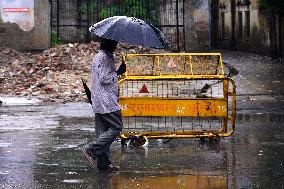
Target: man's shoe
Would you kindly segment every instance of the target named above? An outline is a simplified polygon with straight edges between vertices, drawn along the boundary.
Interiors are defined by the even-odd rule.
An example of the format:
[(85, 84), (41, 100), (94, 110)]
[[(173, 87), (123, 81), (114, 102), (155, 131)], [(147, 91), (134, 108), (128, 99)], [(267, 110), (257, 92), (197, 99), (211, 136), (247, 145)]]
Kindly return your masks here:
[(120, 167), (118, 166), (116, 166), (112, 164), (110, 164), (109, 167), (110, 170), (113, 171), (119, 171), (120, 169)]
[(83, 148), (83, 150), (82, 150), (84, 155), (85, 155), (89, 162), (94, 166), (95, 166), (96, 162), (96, 157), (91, 153), (89, 149)]
[(112, 165), (114, 164), (110, 164), (106, 167), (101, 168), (99, 166), (98, 168), (99, 172), (103, 172), (114, 171), (119, 171), (120, 169), (120, 167), (118, 166)]

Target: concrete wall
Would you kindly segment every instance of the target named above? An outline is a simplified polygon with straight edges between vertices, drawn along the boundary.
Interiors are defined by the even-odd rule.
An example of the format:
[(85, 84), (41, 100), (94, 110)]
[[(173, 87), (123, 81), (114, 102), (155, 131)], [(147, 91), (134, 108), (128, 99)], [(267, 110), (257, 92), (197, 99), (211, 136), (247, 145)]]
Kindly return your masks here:
[(185, 36), (185, 48), (187, 52), (200, 51), (204, 52), (209, 50), (209, 45), (209, 5), (208, 0), (185, 0), (184, 7), (184, 14)]
[(22, 7), (26, 6), (22, 1), (18, 0), (20, 5), (17, 5), (17, 1), (13, 1), (16, 3), (13, 5), (8, 5), (3, 3), (4, 1), (0, 5), (1, 10), (0, 15), (0, 47), (7, 47), (14, 48), (20, 50), (40, 50), (49, 48), (50, 44), (50, 6), (48, 0), (36, 0), (28, 1), (31, 3), (28, 12), (4, 12), (4, 8), (10, 8), (6, 6)]

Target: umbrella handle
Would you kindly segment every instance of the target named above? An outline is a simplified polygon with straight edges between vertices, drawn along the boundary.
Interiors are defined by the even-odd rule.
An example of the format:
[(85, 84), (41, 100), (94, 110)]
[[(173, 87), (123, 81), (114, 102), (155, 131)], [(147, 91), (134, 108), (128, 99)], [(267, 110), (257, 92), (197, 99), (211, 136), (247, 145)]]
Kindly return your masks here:
[[(122, 64), (125, 64), (126, 66), (126, 60), (127, 54), (124, 54), (122, 57)], [(123, 76), (127, 76), (127, 68), (126, 71), (121, 75)]]
[(124, 54), (122, 57), (122, 63), (125, 63), (126, 61), (127, 54)]

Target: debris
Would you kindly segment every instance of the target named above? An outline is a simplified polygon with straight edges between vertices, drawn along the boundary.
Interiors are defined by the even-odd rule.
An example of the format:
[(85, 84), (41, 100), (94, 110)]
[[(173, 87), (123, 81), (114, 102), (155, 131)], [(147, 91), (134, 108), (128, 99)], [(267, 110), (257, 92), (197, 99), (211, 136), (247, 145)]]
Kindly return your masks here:
[(2, 53), (7, 54), (9, 54), (11, 51), (11, 49), (7, 48), (5, 49), (4, 50), (3, 48)]
[[(33, 96), (45, 102), (85, 102), (87, 98), (80, 80), (83, 78), (90, 87), (90, 71), (92, 58), (99, 50), (100, 46), (98, 42), (92, 42), (87, 44), (80, 44), (76, 43), (72, 44), (59, 45), (39, 53), (26, 53), (7, 48), (0, 48), (0, 90), (1, 94), (15, 96)], [(162, 50), (150, 49), (141, 47), (137, 47), (132, 45), (120, 44), (115, 52), (115, 60), (119, 65), (121, 61), (121, 54), (130, 52), (135, 53), (152, 53), (159, 52)]]

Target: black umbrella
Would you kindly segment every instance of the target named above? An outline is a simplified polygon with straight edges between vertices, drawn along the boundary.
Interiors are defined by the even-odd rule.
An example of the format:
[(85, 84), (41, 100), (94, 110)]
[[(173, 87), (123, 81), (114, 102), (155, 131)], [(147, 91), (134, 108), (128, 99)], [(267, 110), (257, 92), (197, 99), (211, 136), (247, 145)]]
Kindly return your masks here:
[(91, 96), (91, 92), (87, 85), (82, 78), (81, 78), (85, 92), (87, 96), (89, 102), (92, 106)]
[(89, 28), (89, 31), (93, 33), (102, 38), (106, 38), (125, 43), (136, 45), (140, 45), (144, 47), (163, 48), (170, 47), (170, 44), (161, 31), (153, 25), (142, 20), (134, 17), (119, 16), (115, 16), (103, 20), (95, 24)]

